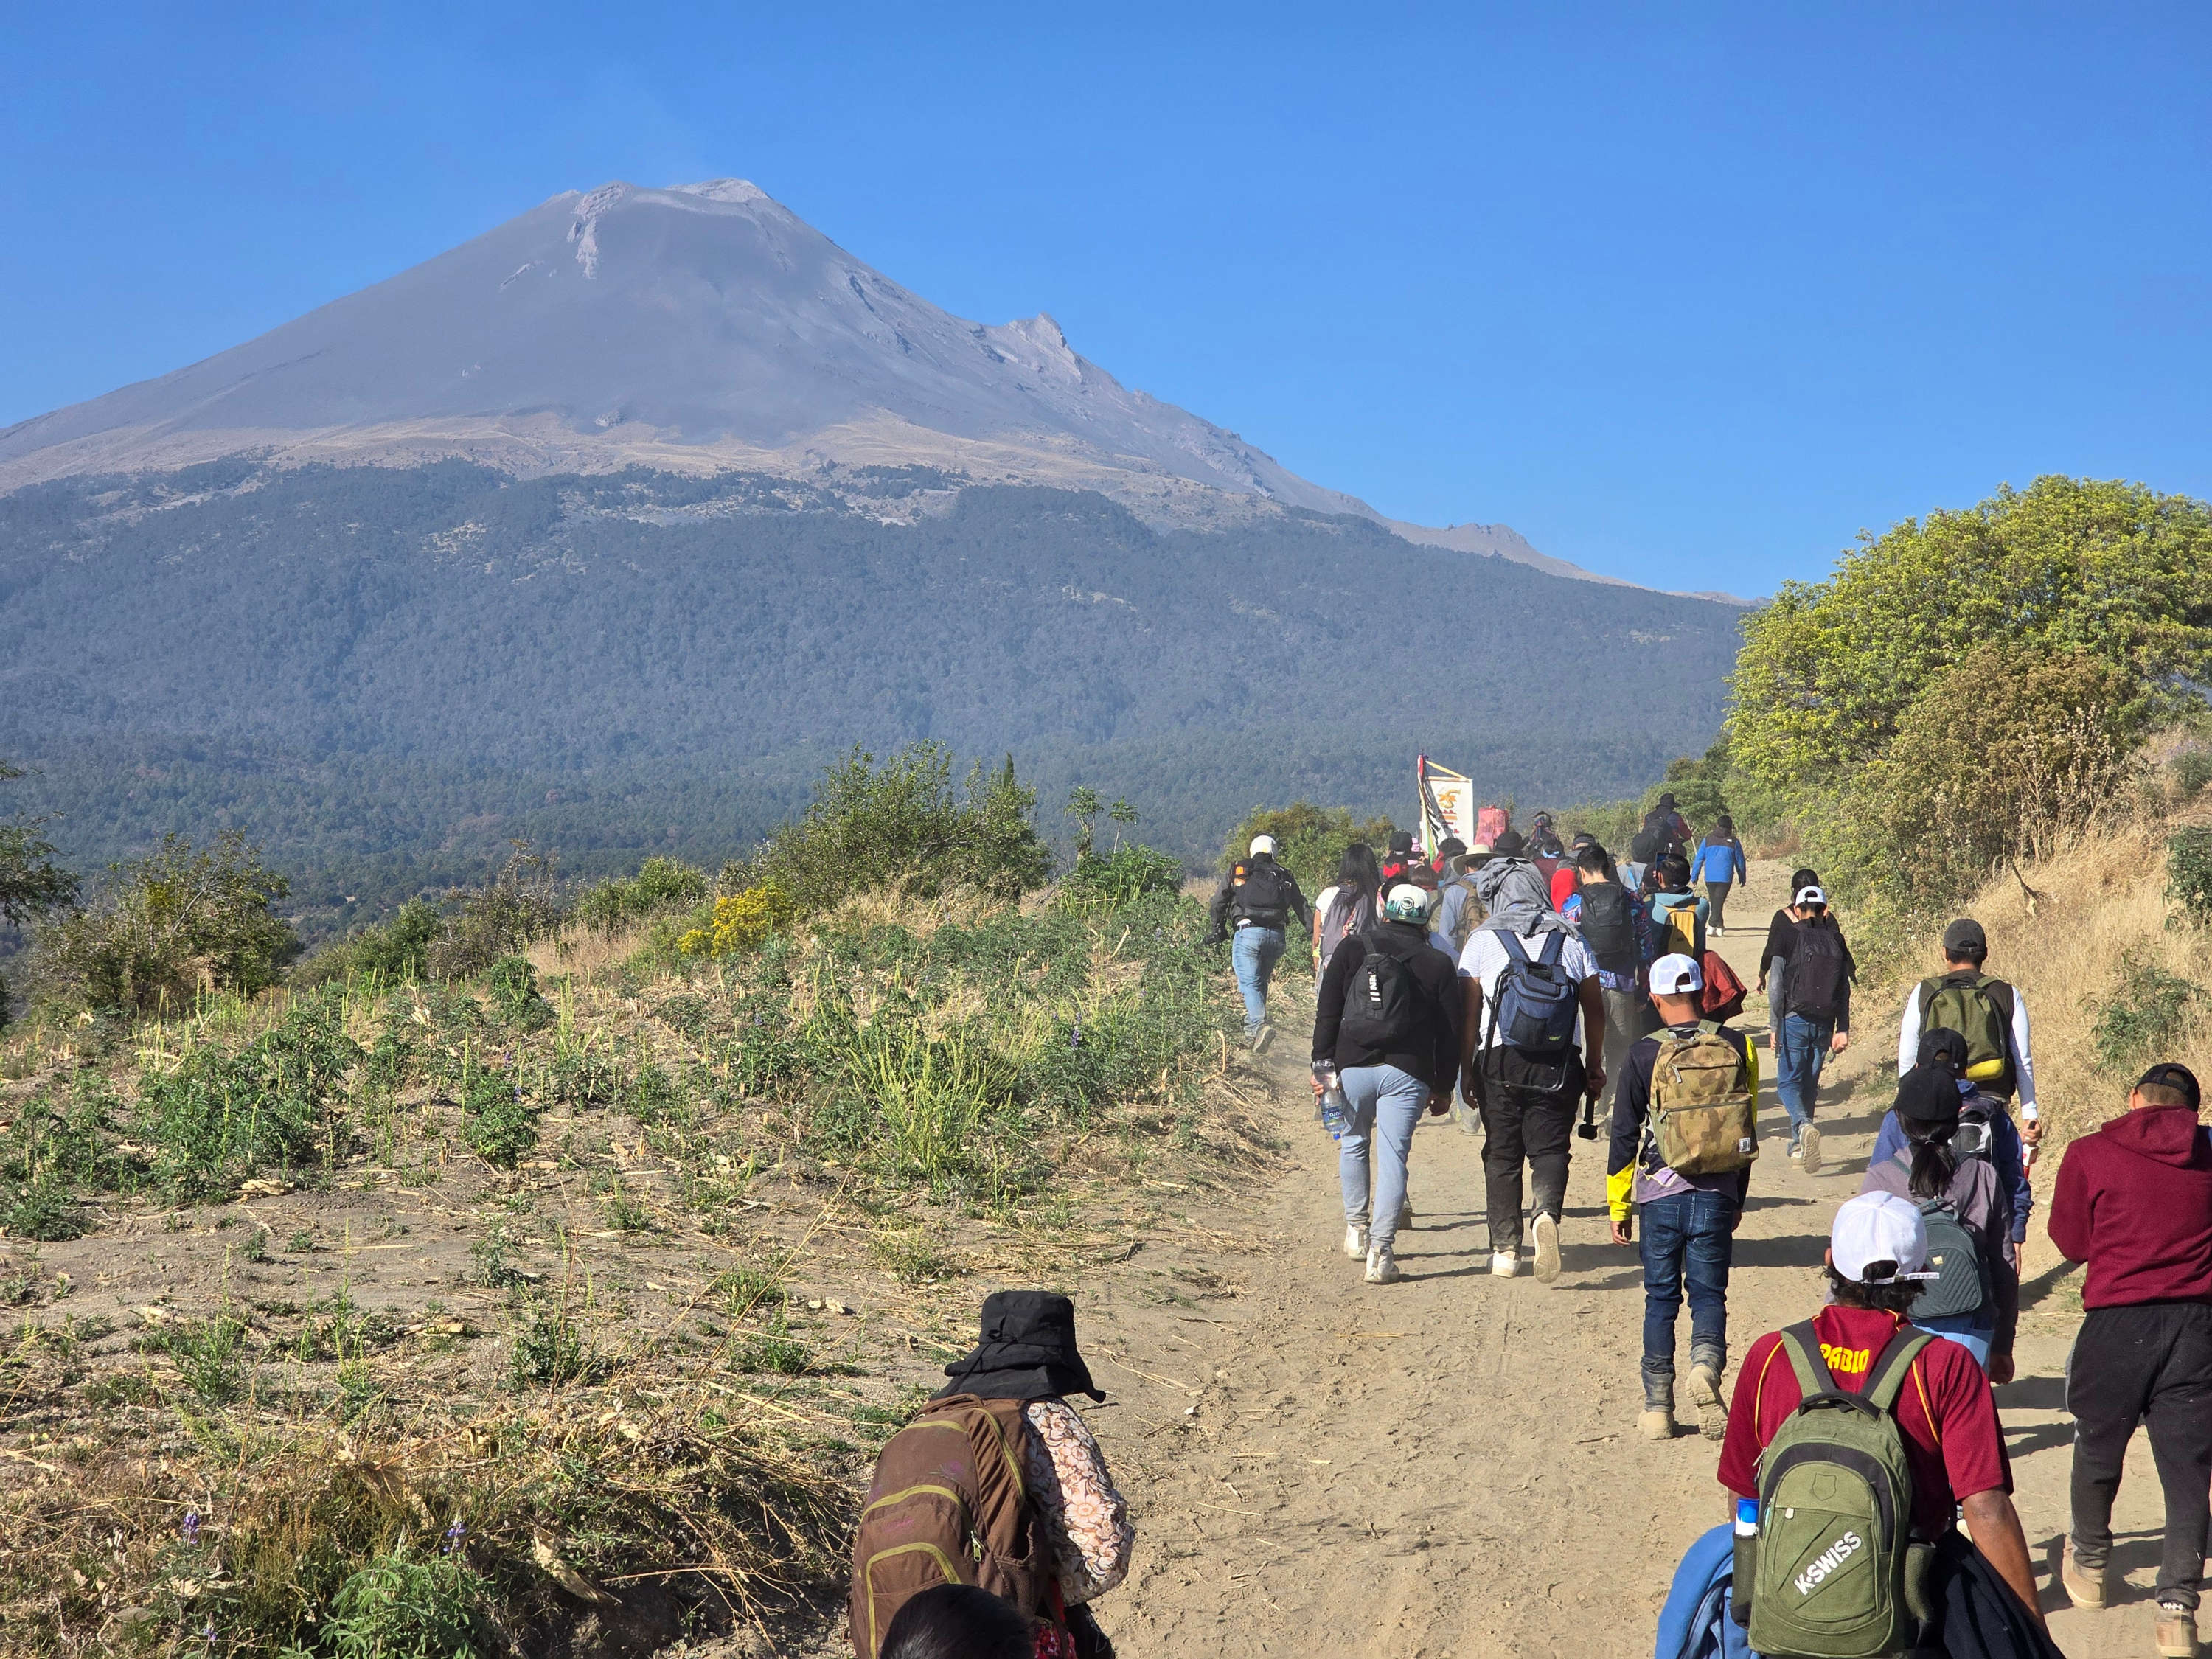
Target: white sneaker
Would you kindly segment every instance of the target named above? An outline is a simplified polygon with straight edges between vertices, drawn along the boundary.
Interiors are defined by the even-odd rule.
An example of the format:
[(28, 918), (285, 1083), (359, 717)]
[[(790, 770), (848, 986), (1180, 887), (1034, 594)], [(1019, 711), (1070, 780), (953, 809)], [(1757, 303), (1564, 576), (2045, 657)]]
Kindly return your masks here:
[(1519, 1275), (1521, 1263), (1517, 1253), (1504, 1252), (1493, 1252), (1491, 1260), (1491, 1271), (1493, 1276), (1511, 1278)]
[(1380, 1285), (1398, 1282), (1402, 1277), (1389, 1246), (1370, 1248), (1366, 1257), (1365, 1281), (1370, 1284)]
[(1800, 1134), (1797, 1155), (1802, 1169), (1807, 1174), (1817, 1174), (1821, 1167), (1821, 1134), (1814, 1124), (1808, 1123)]
[(1534, 1275), (1540, 1282), (1549, 1284), (1557, 1280), (1561, 1267), (1559, 1238), (1559, 1224), (1556, 1219), (1547, 1214), (1540, 1214), (1534, 1222)]
[(1348, 1259), (1364, 1260), (1369, 1253), (1369, 1230), (1364, 1225), (1347, 1224), (1343, 1243), (1343, 1253)]

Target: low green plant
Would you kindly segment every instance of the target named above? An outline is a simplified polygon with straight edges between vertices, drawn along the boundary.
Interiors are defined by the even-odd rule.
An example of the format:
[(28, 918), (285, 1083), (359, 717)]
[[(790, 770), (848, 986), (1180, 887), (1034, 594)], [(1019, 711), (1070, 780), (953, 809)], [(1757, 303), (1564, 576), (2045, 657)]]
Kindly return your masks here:
[(779, 1305), (765, 1331), (748, 1335), (738, 1340), (734, 1355), (739, 1370), (750, 1372), (790, 1376), (804, 1375), (811, 1363), (811, 1353), (805, 1343), (789, 1333), (786, 1311)]
[(2208, 784), (2212, 784), (2212, 747), (2192, 744), (2179, 751), (2172, 759), (2170, 770), (2178, 792), (2185, 797), (2193, 797), (2202, 793)]
[(973, 1173), (978, 1168), (984, 1125), (1011, 1097), (1012, 1076), (983, 1045), (957, 1032), (933, 1038), (916, 1024), (873, 1024), (858, 1030), (845, 1056), (848, 1075), (864, 1100), (873, 1108), (879, 1121), (878, 1152), (896, 1173), (934, 1182)]
[(178, 1322), (163, 1329), (161, 1345), (177, 1365), (182, 1385), (204, 1402), (219, 1406), (235, 1399), (242, 1389), (245, 1357), (242, 1351), (244, 1324), (226, 1310), (207, 1319)]
[(322, 1633), (322, 1650), (334, 1659), (476, 1659), (506, 1651), (508, 1645), (487, 1626), (482, 1611), (488, 1586), (459, 1553), (420, 1555), (404, 1544), (373, 1558), (346, 1578), (336, 1594)]
[(605, 1370), (605, 1363), (589, 1343), (580, 1323), (565, 1304), (538, 1304), (529, 1309), (527, 1319), (514, 1338), (512, 1365), (517, 1383), (556, 1387), (596, 1376)]
[(709, 1285), (709, 1290), (732, 1318), (744, 1318), (760, 1308), (781, 1307), (786, 1297), (781, 1273), (746, 1263), (717, 1274)]
[(654, 1231), (654, 1224), (650, 1212), (640, 1200), (628, 1194), (617, 1193), (606, 1200), (603, 1212), (608, 1225), (612, 1230), (627, 1234), (641, 1234)]
[(470, 1147), (497, 1168), (512, 1170), (538, 1146), (540, 1109), (526, 1093), (520, 1068), (478, 1066), (472, 1060), (465, 1066), (461, 1085), (461, 1103), (465, 1121), (465, 1135)]
[(2102, 1069), (2121, 1073), (2156, 1059), (2172, 1057), (2204, 994), (2197, 985), (2146, 959), (2139, 951), (2123, 951), (2114, 987), (2096, 1006), (2091, 1041)]
[(871, 1241), (871, 1250), (896, 1279), (912, 1285), (935, 1283), (962, 1275), (969, 1269), (954, 1254), (933, 1247), (914, 1237), (879, 1236)]
[(1115, 848), (1104, 855), (1081, 859), (1060, 881), (1054, 899), (1059, 908), (1082, 915), (1095, 916), (1121, 910), (1147, 893), (1178, 891), (1184, 876), (1178, 860), (1147, 847), (1132, 843)]
[(2212, 925), (2212, 828), (2188, 827), (2175, 831), (2167, 844), (2167, 896), (2187, 921), (2200, 926)]
[(494, 962), (485, 976), (485, 984), (503, 1021), (511, 1030), (538, 1030), (555, 1023), (555, 1011), (538, 989), (535, 967), (524, 957), (510, 954)]

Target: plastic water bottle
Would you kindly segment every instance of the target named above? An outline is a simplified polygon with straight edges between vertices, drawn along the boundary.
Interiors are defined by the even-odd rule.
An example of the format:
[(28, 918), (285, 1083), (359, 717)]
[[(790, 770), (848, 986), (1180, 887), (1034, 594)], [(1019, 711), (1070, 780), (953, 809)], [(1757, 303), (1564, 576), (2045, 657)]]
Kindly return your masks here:
[(1757, 1559), (1759, 1522), (1759, 1500), (1740, 1498), (1736, 1500), (1733, 1530), (1734, 1558), (1730, 1597), (1732, 1616), (1740, 1626), (1748, 1626)]
[(1334, 1140), (1339, 1140), (1352, 1124), (1352, 1113), (1336, 1071), (1332, 1067), (1317, 1067), (1315, 1073), (1324, 1083), (1324, 1091), (1320, 1099), (1318, 1114), (1322, 1125)]

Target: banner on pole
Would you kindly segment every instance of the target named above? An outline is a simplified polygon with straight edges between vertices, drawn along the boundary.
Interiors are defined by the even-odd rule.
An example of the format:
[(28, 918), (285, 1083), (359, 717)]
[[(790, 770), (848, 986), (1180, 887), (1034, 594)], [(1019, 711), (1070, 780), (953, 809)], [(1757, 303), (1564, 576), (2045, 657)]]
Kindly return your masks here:
[(1474, 849), (1486, 850), (1510, 823), (1509, 808), (1478, 805), (1471, 778), (1437, 764), (1424, 755), (1417, 757), (1417, 779), (1419, 798), (1420, 843), (1431, 854), (1446, 836), (1456, 837)]

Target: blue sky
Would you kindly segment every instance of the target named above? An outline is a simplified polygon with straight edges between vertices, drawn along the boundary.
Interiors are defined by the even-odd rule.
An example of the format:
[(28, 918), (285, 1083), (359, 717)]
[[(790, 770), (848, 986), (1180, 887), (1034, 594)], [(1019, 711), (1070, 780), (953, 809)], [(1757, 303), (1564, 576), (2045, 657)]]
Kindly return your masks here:
[(1048, 309), (1081, 350), (1126, 380), (1237, 430), (1299, 472), (1418, 521), (1504, 520), (1547, 551), (1652, 585), (1765, 592), (1787, 576), (1817, 576), (1856, 532), (2053, 471), (2140, 478), (2165, 489), (2212, 495), (2211, 9), (2200, 4), (1644, 6), (590, 7), (388, 6), (336, 17), (292, 6), (11, 8), (0, 27), (10, 90), (0, 102), (0, 423), (203, 357), (465, 239), (567, 187), (748, 176), (856, 254), (953, 312), (991, 322)]

